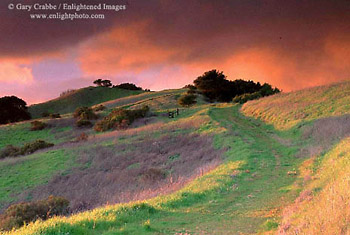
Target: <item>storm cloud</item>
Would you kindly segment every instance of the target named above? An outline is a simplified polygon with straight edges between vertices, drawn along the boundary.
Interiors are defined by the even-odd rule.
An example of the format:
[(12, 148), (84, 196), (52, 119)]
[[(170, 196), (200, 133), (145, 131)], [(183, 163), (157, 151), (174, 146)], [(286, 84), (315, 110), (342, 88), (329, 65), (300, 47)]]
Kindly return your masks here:
[[(204, 71), (215, 68), (223, 70), (229, 79), (242, 78), (271, 83), (287, 91), (349, 79), (350, 43), (350, 1), (300, 0), (281, 1), (275, 0), (241, 0), (223, 1), (196, 0), (176, 1), (167, 0), (133, 1), (113, 1), (114, 4), (127, 4), (127, 10), (116, 13), (109, 12), (105, 20), (45, 21), (37, 21), (26, 18), (23, 12), (8, 11), (7, 0), (1, 3), (0, 42), (0, 58), (29, 58), (40, 57), (41, 60), (62, 53), (79, 66), (82, 72), (81, 77), (90, 77), (107, 76), (118, 81), (123, 80), (122, 74), (132, 74), (131, 82), (138, 81), (152, 89), (159, 89), (183, 85), (192, 81)], [(83, 1), (87, 4), (95, 1)], [(174, 82), (178, 76), (178, 83)]]

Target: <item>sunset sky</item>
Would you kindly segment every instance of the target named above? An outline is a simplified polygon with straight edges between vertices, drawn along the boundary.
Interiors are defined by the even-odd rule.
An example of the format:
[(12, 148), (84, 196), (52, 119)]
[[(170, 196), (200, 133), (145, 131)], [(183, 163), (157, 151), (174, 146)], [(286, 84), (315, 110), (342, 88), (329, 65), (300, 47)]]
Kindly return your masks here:
[(127, 1), (115, 0), (67, 0), (66, 2), (85, 3), (100, 3), (126, 4), (126, 10), (117, 12), (105, 12), (106, 20), (31, 20), (28, 14), (35, 13), (8, 9), (8, 4), (58, 3), (63, 1), (55, 0), (2, 0), (0, 4), (0, 96), (15, 95), (32, 104), (57, 97), (64, 90), (92, 85), (92, 81), (98, 78), (109, 79), (114, 83), (131, 82), (152, 90), (181, 87), (189, 83), (204, 72), (214, 68), (223, 71), (231, 81), (240, 78), (269, 83), (282, 89), (288, 91), (350, 79), (350, 2), (346, 0), (213, 0), (131, 0)]

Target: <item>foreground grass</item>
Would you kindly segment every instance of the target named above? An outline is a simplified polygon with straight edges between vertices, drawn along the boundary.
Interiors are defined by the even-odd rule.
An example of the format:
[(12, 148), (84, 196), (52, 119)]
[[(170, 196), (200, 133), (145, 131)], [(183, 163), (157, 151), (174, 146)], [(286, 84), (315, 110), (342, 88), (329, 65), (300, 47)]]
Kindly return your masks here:
[[(290, 203), (297, 195), (299, 191), (297, 177), (288, 175), (287, 172), (296, 169), (301, 161), (294, 156), (298, 150), (298, 145), (285, 146), (270, 136), (275, 135), (287, 136), (295, 141), (299, 138), (299, 132), (280, 133), (258, 121), (242, 116), (239, 111), (239, 106), (223, 105), (207, 109), (207, 114), (213, 119), (201, 130), (216, 133), (215, 142), (215, 148), (223, 148), (227, 150), (224, 159), (224, 163), (215, 169), (196, 179), (179, 191), (170, 195), (162, 196), (140, 202), (136, 202), (105, 207), (67, 217), (57, 217), (43, 222), (39, 221), (24, 227), (13, 233), (18, 234), (109, 234), (182, 233), (219, 234), (228, 232), (233, 234), (244, 233), (254, 233), (261, 231), (277, 229), (280, 219), (280, 209)], [(218, 127), (218, 131), (209, 129)]]
[(280, 227), (281, 232), (287, 234), (350, 234), (350, 211), (349, 207), (350, 195), (349, 189), (350, 181), (350, 138), (345, 138), (324, 156), (317, 156), (309, 166), (313, 173), (312, 178), (308, 179), (307, 183), (303, 191), (295, 202), (295, 203), (285, 209), (284, 214), (283, 222)]

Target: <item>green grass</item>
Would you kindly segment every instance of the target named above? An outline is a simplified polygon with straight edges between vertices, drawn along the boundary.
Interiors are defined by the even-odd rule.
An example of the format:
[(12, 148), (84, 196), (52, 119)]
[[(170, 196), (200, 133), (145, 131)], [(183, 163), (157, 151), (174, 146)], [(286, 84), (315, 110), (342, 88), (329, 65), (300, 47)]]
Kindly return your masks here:
[[(22, 146), (26, 143), (31, 142), (34, 140), (40, 139), (56, 144), (65, 141), (64, 137), (60, 138), (56, 138), (54, 134), (52, 134), (52, 128), (46, 128), (42, 130), (36, 131), (30, 131), (31, 125), (28, 121), (27, 123), (22, 123), (0, 126), (0, 150), (7, 145)], [(55, 133), (70, 131), (73, 128), (69, 127), (65, 127), (61, 128), (56, 128)]]
[(67, 151), (63, 149), (58, 150), (54, 150), (46, 152), (34, 154), (24, 157), (20, 157), (13, 159), (8, 159), (4, 161), (0, 161), (0, 208), (2, 208), (5, 204), (13, 202), (17, 199), (17, 195), (26, 190), (32, 189), (36, 186), (47, 183), (51, 178), (55, 174), (71, 168), (74, 164), (74, 157)]
[[(293, 157), (297, 150), (296, 146), (288, 148), (284, 146), (271, 137), (272, 134), (280, 135), (271, 126), (267, 126), (260, 122), (243, 116), (239, 111), (239, 106), (224, 105), (207, 109), (207, 113), (212, 119), (211, 123), (203, 130), (216, 129), (215, 147), (227, 149), (224, 159), (224, 163), (209, 173), (195, 180), (178, 192), (148, 200), (141, 205), (141, 209), (137, 209), (141, 204), (137, 202), (115, 205), (76, 215), (69, 218), (55, 218), (46, 222), (39, 222), (17, 232), (19, 234), (56, 234), (60, 233), (81, 234), (129, 234), (160, 233), (171, 234), (183, 232), (194, 233), (224, 233), (228, 231), (235, 233), (251, 233), (269, 229), (275, 229), (276, 225), (268, 221), (279, 221), (279, 213), (275, 213), (295, 198), (299, 190), (291, 186), (299, 179), (287, 175), (287, 171), (297, 167), (301, 160)], [(291, 132), (287, 134), (296, 141), (299, 137), (297, 132)], [(287, 187), (291, 190), (280, 190)]]
[(134, 91), (116, 88), (96, 87), (86, 87), (78, 90), (71, 94), (46, 102), (38, 104), (33, 105), (29, 107), (29, 111), (34, 119), (40, 117), (43, 112), (57, 113), (64, 114), (72, 112), (78, 107), (87, 106), (91, 106), (107, 101), (138, 94), (143, 93), (143, 91)]
[[(103, 103), (102, 104), (109, 108), (115, 108), (119, 107), (128, 108), (136, 108), (141, 105), (149, 105), (151, 109), (161, 109), (174, 108), (177, 104), (176, 97), (186, 91), (186, 89), (175, 89), (171, 90), (166, 90), (155, 92), (147, 92), (136, 95), (121, 98), (113, 100), (108, 101)], [(163, 102), (160, 101), (163, 100)], [(166, 103), (169, 102), (169, 104)]]
[[(190, 108), (180, 109), (180, 115), (173, 119), (161, 116), (154, 117), (161, 125), (148, 126), (135, 132), (131, 129), (126, 131), (127, 134), (109, 138), (94, 145), (113, 146), (115, 142), (126, 143), (141, 141), (145, 138), (157, 138), (168, 132), (172, 135), (190, 133), (204, 134), (209, 133), (214, 135), (214, 148), (226, 150), (221, 165), (189, 183), (179, 191), (140, 202), (133, 202), (108, 206), (67, 217), (56, 217), (44, 222), (40, 221), (15, 231), (14, 234), (174, 234), (178, 233), (199, 234), (241, 234), (262, 233), (267, 231), (276, 232), (278, 226), (284, 223), (285, 218), (281, 218), (282, 212), (287, 206), (292, 204), (302, 190), (310, 188), (316, 193), (322, 193), (329, 183), (326, 179), (335, 177), (337, 172), (328, 167), (336, 162), (336, 170), (349, 172), (341, 157), (347, 156), (344, 152), (349, 141), (342, 144), (338, 154), (332, 154), (317, 158), (310, 165), (314, 173), (321, 172), (318, 176), (320, 180), (308, 186), (304, 183), (305, 166), (309, 159), (297, 158), (299, 150), (313, 144), (311, 140), (302, 138), (303, 128), (319, 118), (348, 113), (350, 107), (346, 102), (350, 94), (350, 83), (340, 84), (273, 96), (245, 104), (241, 110), (241, 105), (223, 104), (206, 104), (200, 96), (198, 104)], [(0, 180), (6, 183), (6, 188), (17, 192), (31, 186), (31, 182), (19, 181), (18, 185), (12, 179), (21, 168), (24, 173), (21, 179), (33, 178), (36, 185), (47, 182), (38, 172), (46, 168), (43, 174), (49, 179), (58, 170), (69, 170), (68, 164), (73, 165), (74, 160), (68, 160), (64, 157), (45, 160), (48, 155), (41, 153), (31, 155), (22, 160), (0, 162)], [(120, 107), (133, 108), (147, 104), (156, 114), (164, 114), (167, 110), (179, 107), (175, 99), (186, 90), (168, 90), (168, 91), (144, 93), (105, 102), (108, 108)], [(184, 156), (176, 154), (168, 157), (168, 161), (182, 160)], [(317, 200), (311, 209), (306, 210), (311, 219), (317, 205)], [(26, 137), (24, 129), (18, 131), (19, 136), (23, 135), (24, 140), (37, 137)], [(5, 190), (1, 190), (4, 200), (10, 200), (10, 193), (6, 194)], [(139, 163), (129, 165), (129, 169), (140, 167)], [(342, 173), (343, 180), (349, 176)], [(296, 175), (287, 173), (296, 170)], [(7, 135), (10, 131), (0, 130)], [(39, 132), (35, 135), (48, 135)], [(299, 220), (295, 219), (295, 224), (299, 224)], [(15, 136), (12, 140), (15, 144)]]

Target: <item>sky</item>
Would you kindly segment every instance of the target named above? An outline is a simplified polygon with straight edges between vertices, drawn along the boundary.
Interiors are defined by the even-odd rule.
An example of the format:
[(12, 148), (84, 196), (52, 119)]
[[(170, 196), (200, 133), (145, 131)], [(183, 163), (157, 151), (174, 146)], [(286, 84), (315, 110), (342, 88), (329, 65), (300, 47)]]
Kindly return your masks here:
[[(23, 99), (30, 105), (58, 97), (62, 91), (88, 86), (97, 78), (108, 79), (115, 83), (131, 82), (148, 89), (157, 90), (182, 87), (188, 84), (208, 70), (217, 69), (224, 72), (230, 80), (243, 79), (270, 83), (286, 92), (350, 79), (350, 1), (344, 0), (212, 0), (66, 0), (70, 3), (126, 5), (126, 9), (118, 11), (81, 11), (77, 13), (105, 13), (105, 19), (65, 20), (30, 19), (30, 14), (55, 13), (59, 11), (33, 10), (29, 12), (23, 10), (9, 9), (8, 4), (38, 4), (50, 3), (59, 5), (60, 0), (2, 0), (0, 4), (0, 97), (7, 95), (15, 95)], [(60, 13), (68, 12), (60, 9)]]

